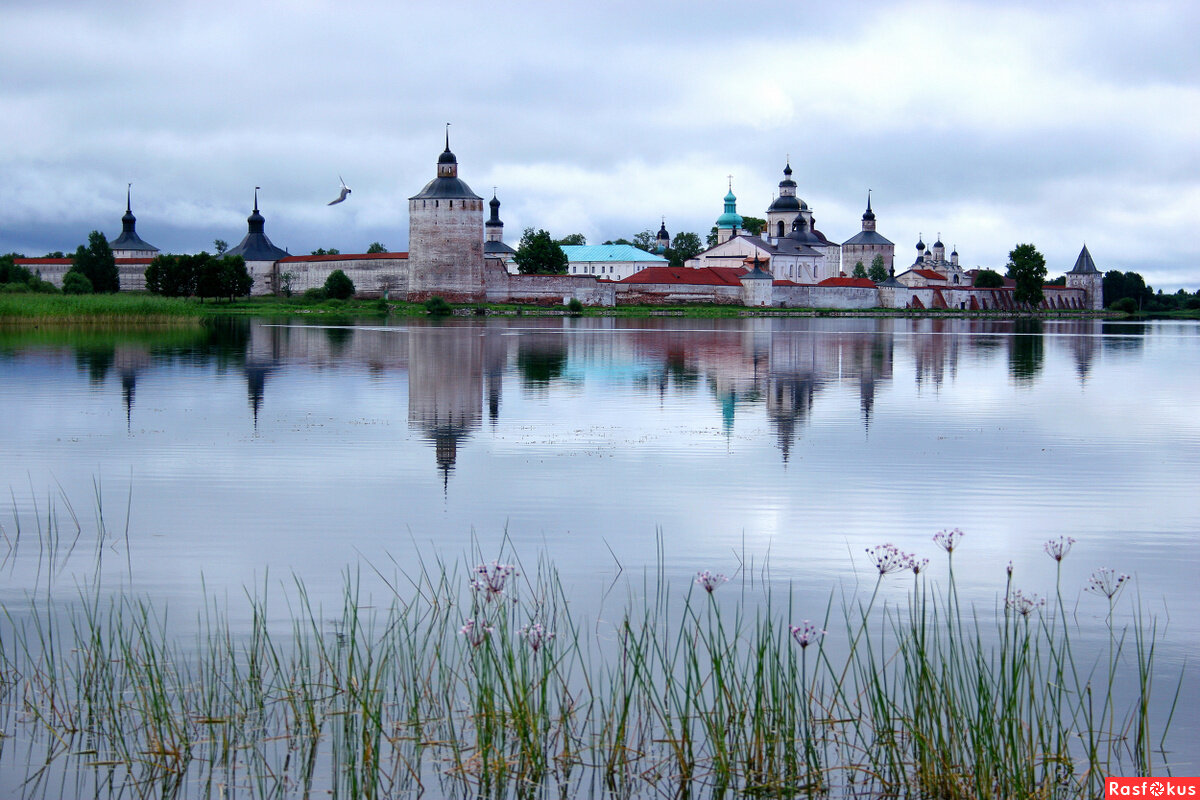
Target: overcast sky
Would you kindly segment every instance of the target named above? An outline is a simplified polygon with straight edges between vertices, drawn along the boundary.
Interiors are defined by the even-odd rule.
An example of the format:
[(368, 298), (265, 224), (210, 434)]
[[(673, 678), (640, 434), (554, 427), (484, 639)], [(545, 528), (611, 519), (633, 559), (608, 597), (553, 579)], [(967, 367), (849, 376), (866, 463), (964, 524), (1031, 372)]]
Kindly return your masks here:
[[(166, 251), (188, 252), (242, 239), (257, 185), (270, 239), (297, 254), (323, 247), (361, 253), (374, 240), (398, 251), (407, 248), (407, 199), (433, 177), (447, 122), (463, 180), (487, 199), (497, 187), (508, 242), (515, 244), (527, 225), (561, 235), (581, 231), (594, 243), (658, 227), (706, 234), (720, 212), (729, 174), (743, 215), (765, 216), (789, 156), (801, 194), (828, 238), (841, 242), (857, 233), (869, 188), (880, 232), (897, 244), (897, 266), (911, 264), (918, 235), (957, 247), (964, 265), (1002, 267), (1015, 243), (1032, 242), (1046, 255), (1051, 275), (1069, 270), (1085, 241), (1100, 269), (1135, 269), (1158, 289), (1200, 288), (1200, 45), (1200, 5), (1193, 0), (1152, 3), (1036, 2), (713, 3), (355, 2), (7, 2), (0, 13), (0, 252), (72, 251), (94, 228), (116, 237), (129, 182), (140, 236)], [(331, 207), (340, 174), (354, 191), (345, 203)]]

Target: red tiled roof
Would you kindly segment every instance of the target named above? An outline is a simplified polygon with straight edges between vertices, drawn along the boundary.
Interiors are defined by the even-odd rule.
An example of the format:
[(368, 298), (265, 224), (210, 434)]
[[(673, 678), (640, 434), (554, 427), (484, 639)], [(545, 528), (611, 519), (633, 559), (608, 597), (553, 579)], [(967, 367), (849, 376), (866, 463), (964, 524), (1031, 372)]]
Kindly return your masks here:
[(868, 278), (838, 277), (832, 277), (821, 281), (816, 285), (823, 286), (858, 287), (865, 288), (876, 288), (876, 284)]
[[(68, 265), (73, 263), (73, 258), (14, 258), (14, 263), (21, 265)], [(153, 261), (153, 257), (126, 257), (113, 259), (117, 265), (124, 265), (149, 264)]]
[(925, 269), (915, 269), (911, 271), (929, 280), (937, 280), (944, 281), (948, 279), (945, 276), (933, 270)]
[(378, 259), (408, 259), (408, 252), (390, 252), (384, 253), (341, 254), (323, 255), (294, 255), (280, 259), (280, 263), (312, 262), (327, 261), (344, 261)]
[(705, 267), (701, 268), (665, 267), (656, 266), (643, 269), (620, 282), (624, 283), (655, 284), (709, 285), (718, 286), (741, 286), (740, 278), (749, 271), (739, 267)]

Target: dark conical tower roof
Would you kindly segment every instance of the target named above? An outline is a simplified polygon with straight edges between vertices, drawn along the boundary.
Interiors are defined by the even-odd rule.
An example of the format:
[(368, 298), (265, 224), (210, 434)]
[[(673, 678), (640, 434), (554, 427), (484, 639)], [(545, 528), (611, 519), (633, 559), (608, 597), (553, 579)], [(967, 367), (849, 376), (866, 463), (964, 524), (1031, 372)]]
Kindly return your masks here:
[(143, 251), (148, 254), (159, 252), (159, 249), (141, 239), (135, 231), (136, 219), (131, 210), (131, 183), (127, 187), (127, 208), (125, 213), (122, 217), (122, 234), (117, 238), (109, 243), (111, 249), (115, 251)]
[(1084, 245), (1071, 272), (1073, 274), (1094, 274), (1099, 273), (1089, 252), (1085, 244)]
[(448, 138), (448, 127), (447, 125), (445, 149), (439, 157), (438, 162), (440, 164), (457, 164), (456, 158), (453, 152), (450, 150)]
[(474, 193), (466, 183), (457, 177), (458, 166), (456, 157), (449, 147), (447, 126), (445, 150), (439, 156), (437, 164), (437, 176), (432, 180), (416, 195), (412, 196), (408, 200), (453, 200), (458, 199), (483, 200)]
[(489, 220), (485, 221), (485, 226), (489, 227), (502, 226), (503, 224), (499, 217), (499, 209), (501, 204), (494, 192), (493, 198), (489, 202), (491, 213)]
[(875, 220), (875, 215), (873, 212), (871, 204), (871, 194), (869, 189), (868, 196), (868, 201), (867, 206), (862, 218), (865, 221)]
[(247, 262), (256, 261), (276, 261), (285, 257), (289, 254), (284, 250), (275, 246), (265, 234), (265, 219), (258, 209), (257, 194), (259, 187), (255, 187), (254, 204), (253, 211), (247, 219), (248, 227), (248, 233), (237, 246), (227, 251), (224, 255), (233, 256), (242, 256)]

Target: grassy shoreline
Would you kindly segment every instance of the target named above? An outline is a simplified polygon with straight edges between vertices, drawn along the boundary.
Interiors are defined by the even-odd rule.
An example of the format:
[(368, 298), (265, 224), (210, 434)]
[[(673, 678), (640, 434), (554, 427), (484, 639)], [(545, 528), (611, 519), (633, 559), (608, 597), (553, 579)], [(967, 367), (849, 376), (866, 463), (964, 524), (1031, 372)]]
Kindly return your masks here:
[[(85, 585), (32, 597), (27, 610), (0, 607), (0, 719), (10, 740), (0, 757), (29, 771), (26, 797), (59, 792), (56, 769), (76, 777), (75, 796), (124, 792), (175, 797), (211, 796), (213, 788), (236, 783), (250, 796), (414, 797), (437, 785), (446, 796), (528, 797), (593, 795), (619, 799), (671, 795), (806, 797), (1073, 798), (1098, 797), (1106, 774), (1160, 775), (1171, 716), (1151, 713), (1171, 706), (1169, 675), (1165, 700), (1155, 685), (1156, 620), (1112, 570), (1097, 570), (1088, 588), (1099, 612), (1107, 610), (1105, 643), (1087, 648), (1061, 575), (1039, 600), (1000, 575), (995, 614), (959, 604), (954, 574), (963, 534), (945, 530), (933, 538), (946, 552), (948, 582), (928, 579), (927, 561), (884, 545), (866, 551), (878, 574), (868, 596), (835, 593), (805, 616), (792, 595), (744, 575), (731, 579), (704, 571), (683, 587), (656, 571), (630, 587), (626, 600), (592, 620), (576, 613), (552, 563), (522, 564), (518, 555), (410, 564), (389, 576), (366, 564), (391, 590), (390, 604), (364, 600), (357, 568), (347, 570), (340, 610), (315, 607), (298, 577), (285, 592), (283, 616), (266, 588), (247, 590), (244, 610), (207, 594), (203, 612), (184, 625), (168, 625), (168, 609), (126, 589)], [(51, 526), (24, 534), (51, 567), (64, 564), (63, 546), (86, 558), (89, 544)], [(884, 602), (883, 582), (905, 581), (907, 601)], [(101, 531), (92, 544), (95, 559), (121, 543)], [(1061, 563), (1074, 540), (1047, 541), (1046, 552)]]
[[(422, 317), (428, 315), (424, 304), (375, 299), (306, 301), (299, 298), (257, 297), (226, 301), (201, 301), (194, 299), (168, 298), (141, 292), (101, 295), (60, 295), (29, 293), (0, 293), (0, 325), (104, 325), (117, 324), (170, 325), (189, 324), (213, 316), (310, 317), (337, 316), (370, 317)], [(1182, 311), (1163, 314), (1127, 314), (1110, 310), (1098, 311), (1051, 310), (1038, 312), (880, 309), (851, 310), (786, 308), (756, 309), (733, 305), (681, 305), (677, 306), (640, 306), (586, 307), (576, 316), (591, 317), (628, 317), (673, 316), (697, 318), (786, 317), (894, 317), (994, 319), (1029, 317), (1044, 319), (1087, 319), (1094, 318), (1140, 320), (1155, 318), (1200, 319), (1200, 311)], [(466, 304), (453, 306), (453, 316), (570, 316), (565, 307), (514, 304)]]

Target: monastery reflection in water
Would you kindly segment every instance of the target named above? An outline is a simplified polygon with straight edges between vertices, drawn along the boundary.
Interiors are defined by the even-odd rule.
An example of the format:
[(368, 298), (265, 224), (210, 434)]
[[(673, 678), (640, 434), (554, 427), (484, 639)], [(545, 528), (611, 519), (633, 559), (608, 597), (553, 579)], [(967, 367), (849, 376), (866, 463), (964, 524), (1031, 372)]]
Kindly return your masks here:
[(493, 425), (501, 418), (505, 375), (516, 375), (523, 392), (541, 392), (568, 378), (568, 364), (576, 380), (593, 368), (608, 377), (625, 375), (646, 392), (707, 392), (719, 407), (725, 432), (731, 433), (738, 413), (762, 404), (785, 463), (823, 393), (833, 386), (856, 387), (863, 430), (869, 433), (878, 391), (895, 380), (896, 363), (911, 364), (916, 385), (938, 388), (966, 358), (975, 361), (1006, 357), (1010, 379), (1021, 384), (1038, 380), (1048, 346), (1066, 350), (1083, 382), (1099, 349), (1141, 347), (1141, 332), (1098, 320), (1017, 320), (846, 318), (841, 319), (755, 318), (740, 320), (686, 320), (586, 318), (537, 318), (459, 324), (414, 324), (405, 328), (290, 326), (241, 323), (189, 348), (118, 344), (110, 348), (76, 349), (76, 364), (99, 387), (112, 369), (120, 378), (127, 425), (132, 425), (138, 376), (166, 360), (217, 364), (222, 370), (239, 369), (245, 375), (250, 419), (256, 430), (276, 372), (301, 366), (311, 369), (366, 368), (371, 375), (408, 374), (408, 426), (429, 442), (444, 480), (448, 480), (461, 446), (483, 423), (485, 412)]

